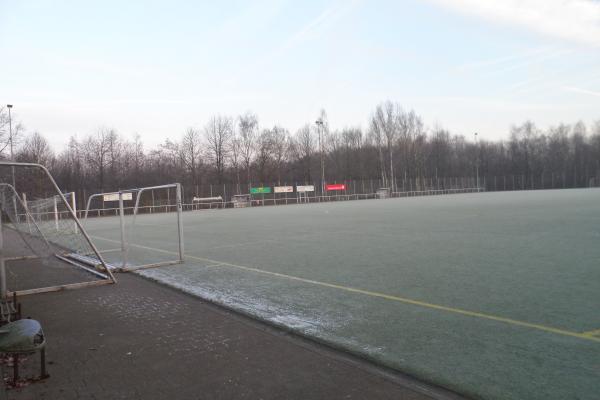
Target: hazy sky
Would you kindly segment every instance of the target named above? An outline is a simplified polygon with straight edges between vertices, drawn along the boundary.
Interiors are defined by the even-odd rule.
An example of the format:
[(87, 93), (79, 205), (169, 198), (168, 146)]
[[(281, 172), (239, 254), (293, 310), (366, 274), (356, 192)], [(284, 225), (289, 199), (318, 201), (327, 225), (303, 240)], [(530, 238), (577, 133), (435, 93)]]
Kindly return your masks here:
[(355, 125), (365, 127), (375, 104), (388, 98), (420, 113), (429, 127), (439, 124), (454, 132), (471, 136), (476, 130), (484, 139), (506, 137), (510, 125), (531, 118), (541, 127), (580, 120), (590, 122), (600, 118), (600, 1), (585, 0), (285, 1), (281, 0), (259, 1), (30, 1), (0, 0), (0, 104), (13, 103), (16, 116), (30, 132), (36, 130), (46, 135), (54, 146), (62, 146), (72, 134), (82, 137), (102, 126), (112, 127), (128, 137), (138, 132), (150, 147), (169, 137), (178, 139), (188, 126), (202, 127), (212, 114), (238, 115), (249, 109), (258, 113), (262, 127), (278, 123), (293, 131), (316, 118), (321, 107), (327, 110), (332, 129)]

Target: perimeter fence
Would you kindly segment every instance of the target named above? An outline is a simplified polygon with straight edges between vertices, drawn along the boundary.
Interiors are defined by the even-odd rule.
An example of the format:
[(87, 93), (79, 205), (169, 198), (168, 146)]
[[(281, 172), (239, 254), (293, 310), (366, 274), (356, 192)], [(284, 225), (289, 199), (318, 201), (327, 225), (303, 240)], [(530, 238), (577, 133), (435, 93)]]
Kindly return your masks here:
[[(271, 188), (270, 193), (260, 193), (251, 195), (250, 206), (259, 206), (371, 199), (381, 198), (377, 191), (385, 186), (390, 189), (390, 197), (403, 197), (488, 191), (506, 191), (600, 187), (600, 176), (586, 176), (577, 178), (564, 174), (545, 173), (536, 175), (532, 174), (504, 175), (480, 175), (478, 180), (476, 176), (454, 177), (427, 177), (403, 179), (396, 179), (394, 185), (384, 185), (381, 179), (345, 180), (328, 181), (327, 184), (345, 184), (345, 190), (326, 191), (320, 181), (290, 181), (262, 183), (241, 184), (227, 183), (223, 184), (183, 185), (183, 210), (226, 208), (234, 207), (233, 196), (249, 194), (252, 188)], [(174, 190), (149, 193), (139, 207), (139, 213), (171, 212), (176, 210)], [(89, 210), (89, 217), (119, 214), (119, 209), (114, 202), (106, 202)], [(79, 215), (83, 217), (87, 199), (93, 193), (101, 192), (101, 190), (81, 190), (76, 190), (76, 206)], [(297, 186), (313, 186), (315, 191), (300, 193), (296, 192)], [(294, 187), (292, 192), (274, 193), (274, 187)], [(132, 212), (133, 208), (125, 206), (125, 212)]]

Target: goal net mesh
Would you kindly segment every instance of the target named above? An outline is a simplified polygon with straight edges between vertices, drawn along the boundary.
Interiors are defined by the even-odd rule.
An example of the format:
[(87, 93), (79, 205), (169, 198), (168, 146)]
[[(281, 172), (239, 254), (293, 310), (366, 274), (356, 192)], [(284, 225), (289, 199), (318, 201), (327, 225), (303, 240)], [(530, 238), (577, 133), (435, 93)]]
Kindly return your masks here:
[(83, 283), (93, 280), (110, 280), (111, 274), (106, 272), (100, 257), (96, 255), (93, 244), (78, 224), (69, 202), (74, 203), (73, 193), (61, 194), (49, 173), (43, 167), (33, 164), (15, 164), (0, 163), (0, 205), (2, 213), (2, 255), (6, 261), (6, 281), (8, 290), (20, 291)]

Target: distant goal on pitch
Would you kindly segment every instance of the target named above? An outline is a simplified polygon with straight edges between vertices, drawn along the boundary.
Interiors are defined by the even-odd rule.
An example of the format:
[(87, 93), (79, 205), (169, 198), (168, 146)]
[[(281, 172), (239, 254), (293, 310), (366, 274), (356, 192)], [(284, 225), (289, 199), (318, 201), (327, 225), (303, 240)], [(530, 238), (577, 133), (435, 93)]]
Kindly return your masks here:
[(90, 196), (87, 201), (83, 219), (84, 225), (92, 237), (99, 245), (101, 253), (113, 268), (120, 271), (130, 271), (176, 264), (184, 262), (184, 245), (182, 211), (182, 186), (178, 183), (164, 185), (127, 189), (114, 192), (97, 193)]

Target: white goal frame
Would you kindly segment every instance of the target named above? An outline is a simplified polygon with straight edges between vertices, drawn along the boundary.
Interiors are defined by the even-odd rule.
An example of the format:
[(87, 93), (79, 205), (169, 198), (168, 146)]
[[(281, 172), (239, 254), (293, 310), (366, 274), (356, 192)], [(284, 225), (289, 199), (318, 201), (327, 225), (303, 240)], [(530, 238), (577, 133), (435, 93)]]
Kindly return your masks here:
[[(117, 283), (116, 279), (103, 259), (100, 253), (81, 224), (73, 209), (58, 186), (55, 180), (45, 166), (35, 163), (25, 163), (0, 161), (0, 166), (11, 167), (14, 175), (14, 168), (32, 168), (41, 170), (57, 193), (55, 196), (60, 200), (75, 223), (76, 228), (90, 247), (97, 258), (99, 264), (105, 273), (101, 273), (85, 266), (69, 258), (70, 254), (66, 253), (62, 254), (55, 254), (56, 257), (73, 265), (99, 276), (104, 279), (98, 280), (51, 286), (33, 289), (17, 290), (13, 292), (8, 292), (6, 284), (6, 261), (17, 259), (37, 258), (30, 256), (17, 257), (9, 258), (5, 257), (4, 248), (4, 243), (2, 231), (2, 220), (0, 217), (0, 298), (5, 298), (14, 294), (18, 296), (32, 294), (58, 291), (112, 283)], [(20, 197), (13, 185), (6, 183), (2, 183), (2, 186), (8, 187), (23, 208), (27, 219), (33, 223), (40, 234), (42, 239), (48, 247), (52, 247), (37, 225), (34, 218), (30, 215), (26, 205)], [(26, 245), (33, 251), (28, 242), (23, 239)]]
[[(119, 272), (127, 272), (142, 269), (146, 269), (183, 263), (185, 261), (184, 250), (184, 238), (182, 216), (182, 186), (178, 183), (170, 184), (122, 190), (115, 192), (96, 193), (89, 196), (86, 205), (84, 216), (84, 221), (87, 221), (90, 210), (91, 203), (93, 199), (107, 195), (118, 195), (118, 211), (120, 227), (120, 248), (105, 250), (102, 252), (110, 252), (121, 251), (121, 265), (118, 267), (112, 266), (109, 267)], [(127, 193), (136, 193), (135, 204), (133, 210), (133, 219), (131, 225), (131, 230), (135, 229), (135, 224), (139, 209), (140, 198), (144, 192), (153, 190), (168, 189), (174, 188), (176, 195), (176, 207), (178, 239), (178, 258), (174, 260), (138, 265), (134, 265), (128, 266), (129, 256), (129, 251), (131, 244), (126, 231), (125, 216), (125, 211), (123, 195)]]

